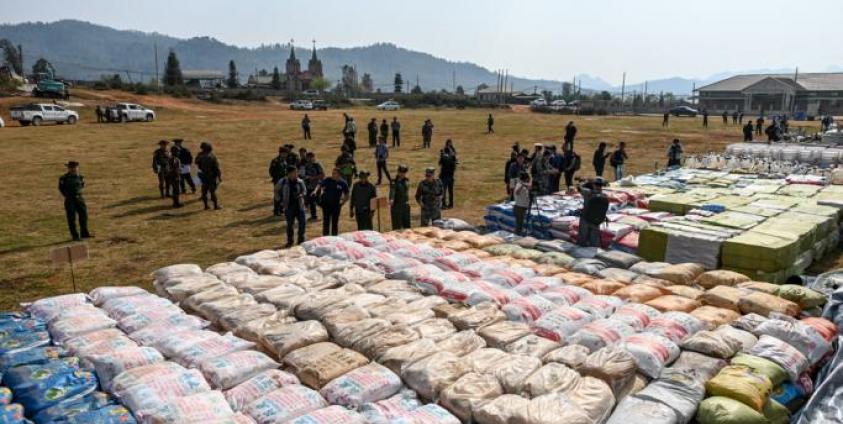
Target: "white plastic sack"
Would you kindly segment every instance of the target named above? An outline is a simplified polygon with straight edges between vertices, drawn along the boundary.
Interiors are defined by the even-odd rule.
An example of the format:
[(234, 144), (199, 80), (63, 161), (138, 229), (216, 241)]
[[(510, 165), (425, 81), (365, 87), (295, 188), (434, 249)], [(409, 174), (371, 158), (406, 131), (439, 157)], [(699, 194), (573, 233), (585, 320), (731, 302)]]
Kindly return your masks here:
[(272, 369), (279, 368), (279, 364), (261, 352), (250, 350), (244, 350), (212, 358), (199, 363), (199, 368), (207, 380), (217, 389), (226, 390), (239, 384), (264, 371)]
[(345, 406), (351, 408), (356, 408), (363, 404), (383, 400), (395, 394), (402, 388), (401, 378), (389, 369), (377, 363), (370, 363), (333, 380), (323, 387), (320, 392), (325, 399), (331, 404)]
[(241, 411), (245, 409), (247, 405), (277, 389), (291, 385), (299, 385), (299, 380), (292, 374), (276, 369), (271, 369), (258, 374), (251, 378), (224, 392), (226, 399), (234, 411)]

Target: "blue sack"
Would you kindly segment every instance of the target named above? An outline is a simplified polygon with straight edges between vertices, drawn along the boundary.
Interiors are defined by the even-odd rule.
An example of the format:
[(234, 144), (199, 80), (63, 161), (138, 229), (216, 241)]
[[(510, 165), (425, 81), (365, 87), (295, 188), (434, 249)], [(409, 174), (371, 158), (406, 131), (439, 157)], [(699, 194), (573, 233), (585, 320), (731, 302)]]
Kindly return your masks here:
[(9, 334), (14, 333), (27, 332), (46, 331), (47, 327), (44, 321), (32, 318), (24, 317), (15, 317), (7, 318), (0, 318), (0, 338), (5, 338)]
[(33, 416), (33, 420), (39, 424), (45, 423), (62, 422), (68, 417), (90, 411), (95, 410), (117, 403), (109, 394), (102, 392), (94, 392), (79, 398), (72, 398), (64, 400), (42, 410)]
[(66, 419), (56, 423), (69, 424), (87, 424), (91, 423), (104, 424), (136, 424), (137, 422), (129, 410), (125, 407), (121, 405), (112, 405), (98, 409), (67, 417)]
[(30, 365), (45, 364), (50, 361), (55, 360), (68, 354), (65, 348), (54, 346), (45, 346), (28, 349), (9, 351), (0, 356), (0, 372), (4, 372), (10, 368), (23, 365)]
[(0, 339), (0, 354), (15, 350), (20, 350), (49, 345), (51, 339), (49, 333), (45, 331), (37, 331), (33, 332), (7, 333), (7, 337)]
[(27, 365), (11, 368), (4, 373), (3, 378), (3, 385), (8, 387), (17, 394), (18, 391), (27, 390), (38, 385), (43, 385), (45, 380), (49, 380), (57, 375), (68, 374), (78, 369), (78, 363), (79, 359), (76, 357), (69, 357), (39, 365)]
[(0, 424), (21, 424), (28, 423), (24, 416), (24, 409), (22, 405), (18, 404), (10, 404), (6, 405), (0, 406)]
[(0, 387), (0, 405), (7, 405), (11, 403), (12, 403), (13, 394), (12, 393), (10, 389), (6, 387)]
[(94, 372), (82, 370), (72, 370), (74, 371), (56, 374), (25, 390), (14, 391), (16, 400), (23, 405), (27, 414), (32, 415), (44, 409), (67, 399), (78, 398), (94, 392), (99, 385)]

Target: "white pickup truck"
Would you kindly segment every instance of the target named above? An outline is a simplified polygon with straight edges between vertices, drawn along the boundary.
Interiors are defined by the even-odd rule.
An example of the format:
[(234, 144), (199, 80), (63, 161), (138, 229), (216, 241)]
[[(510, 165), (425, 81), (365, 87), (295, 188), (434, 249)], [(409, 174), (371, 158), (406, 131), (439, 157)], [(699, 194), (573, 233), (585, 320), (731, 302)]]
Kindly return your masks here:
[(11, 118), (18, 121), (24, 126), (32, 125), (37, 126), (47, 122), (54, 122), (60, 124), (67, 123), (73, 125), (79, 120), (79, 113), (54, 104), (29, 104), (11, 108)]
[(118, 122), (141, 121), (149, 122), (155, 120), (155, 112), (140, 105), (128, 103), (120, 103), (106, 108), (105, 115), (108, 121), (113, 122)]

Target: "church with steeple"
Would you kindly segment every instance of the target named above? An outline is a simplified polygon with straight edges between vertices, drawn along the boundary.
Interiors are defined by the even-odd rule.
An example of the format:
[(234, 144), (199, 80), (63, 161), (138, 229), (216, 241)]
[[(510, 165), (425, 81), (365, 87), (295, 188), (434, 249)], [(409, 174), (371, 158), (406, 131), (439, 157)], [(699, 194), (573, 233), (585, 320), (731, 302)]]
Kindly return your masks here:
[[(284, 73), (280, 74), (281, 89), (288, 92), (294, 93), (310, 89), (312, 81), (317, 78), (324, 78), (322, 61), (317, 57), (317, 54), (314, 39), (311, 56), (308, 62), (306, 71), (302, 69), (300, 60), (296, 56), (296, 52), (292, 42), (290, 44), (290, 52), (289, 56), (286, 60), (284, 68)], [(248, 80), (248, 85), (254, 87), (271, 87), (272, 83), (272, 74), (261, 74), (259, 75), (251, 75)]]
[(284, 86), (283, 89), (290, 92), (298, 92), (310, 89), (311, 83), (315, 78), (324, 78), (321, 60), (318, 59), (314, 40), (311, 57), (306, 70), (302, 70), (300, 61), (295, 54), (295, 48), (291, 42), (290, 47), (290, 54), (285, 65), (285, 74), (280, 77)]

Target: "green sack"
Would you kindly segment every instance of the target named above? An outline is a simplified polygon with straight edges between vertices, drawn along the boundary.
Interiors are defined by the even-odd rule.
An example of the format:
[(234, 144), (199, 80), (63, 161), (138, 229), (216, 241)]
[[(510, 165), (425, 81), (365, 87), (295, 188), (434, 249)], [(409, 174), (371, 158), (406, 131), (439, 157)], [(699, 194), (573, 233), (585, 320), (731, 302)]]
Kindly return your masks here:
[(782, 367), (771, 361), (757, 356), (739, 353), (730, 360), (731, 364), (736, 365), (744, 365), (750, 367), (755, 373), (767, 376), (773, 384), (773, 386), (777, 386), (788, 380), (788, 375)]
[(818, 292), (802, 286), (790, 284), (783, 284), (778, 289), (776, 294), (780, 297), (798, 304), (803, 309), (808, 309), (824, 305), (827, 300), (825, 296)]
[(699, 424), (768, 424), (770, 423), (765, 416), (746, 405), (740, 402), (726, 397), (718, 396), (714, 396), (703, 400), (700, 405), (697, 412), (696, 419)]
[(790, 421), (790, 411), (784, 406), (772, 399), (769, 399), (762, 411), (764, 417), (768, 419), (771, 424), (788, 424)]

